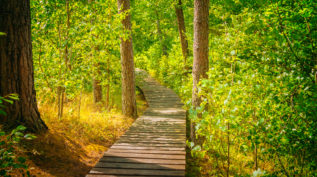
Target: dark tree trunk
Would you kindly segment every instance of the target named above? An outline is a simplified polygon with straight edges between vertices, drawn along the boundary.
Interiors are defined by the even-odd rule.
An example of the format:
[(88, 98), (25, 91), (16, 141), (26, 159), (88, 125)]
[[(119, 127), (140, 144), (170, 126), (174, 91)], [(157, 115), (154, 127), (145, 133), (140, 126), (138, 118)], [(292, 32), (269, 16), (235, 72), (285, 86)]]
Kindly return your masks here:
[[(192, 101), (192, 103), (194, 107), (198, 107), (201, 103), (201, 99), (198, 95), (197, 86), (201, 78), (207, 78), (207, 72), (209, 67), (208, 64), (208, 26), (209, 4), (209, 0), (195, 0), (194, 3), (194, 38), (193, 55), (194, 53), (193, 69), (192, 73), (193, 77)], [(191, 137), (193, 140), (195, 136), (194, 133), (194, 126), (192, 122), (191, 127)]]
[[(122, 21), (123, 28), (125, 33), (129, 33), (129, 35), (128, 39), (125, 39), (121, 38), (121, 42), (120, 49), (121, 55), (122, 77), (122, 110), (124, 115), (133, 117), (137, 117), (136, 99), (135, 96), (135, 75), (134, 70), (133, 51), (132, 44), (131, 27), (131, 23), (130, 19), (131, 17), (130, 13), (127, 13), (125, 17)], [(130, 0), (118, 0), (118, 5), (119, 13), (124, 13), (129, 10), (130, 10)]]
[(182, 6), (182, 2), (183, 1), (179, 0), (177, 5), (175, 7), (177, 18), (179, 33), (182, 49), (183, 59), (184, 57), (184, 63), (183, 63), (186, 68), (187, 60), (189, 53), (188, 42), (186, 38), (186, 31), (184, 19), (184, 15)]
[(34, 85), (33, 66), (32, 54), (31, 33), (30, 4), (30, 0), (1, 0), (0, 7), (0, 31), (6, 33), (5, 37), (0, 35), (0, 95), (3, 96), (13, 93), (18, 93), (20, 100), (13, 103), (13, 105), (8, 105), (7, 110), (8, 116), (1, 118), (2, 122), (11, 127), (21, 124), (25, 125), (30, 131), (37, 132), (43, 132), (47, 130), (45, 123), (41, 120), (37, 105), (36, 96)]

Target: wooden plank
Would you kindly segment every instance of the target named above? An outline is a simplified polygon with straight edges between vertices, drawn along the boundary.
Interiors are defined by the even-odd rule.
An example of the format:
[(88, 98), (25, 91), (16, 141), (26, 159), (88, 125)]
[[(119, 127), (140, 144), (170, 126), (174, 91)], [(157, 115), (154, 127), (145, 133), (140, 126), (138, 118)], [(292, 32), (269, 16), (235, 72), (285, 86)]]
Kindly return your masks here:
[(134, 142), (130, 143), (121, 143), (119, 142), (114, 144), (117, 146), (135, 146), (139, 147), (137, 146), (148, 147), (184, 147), (185, 145), (185, 143), (173, 144), (161, 143), (163, 144), (149, 143), (132, 143)]
[(120, 163), (102, 162), (98, 162), (95, 167), (100, 168), (111, 168), (128, 169), (147, 169), (164, 170), (181, 170), (185, 169), (185, 165), (179, 165), (161, 164), (153, 164), (135, 163)]
[(159, 164), (163, 164), (180, 165), (186, 165), (185, 160), (181, 159), (158, 159), (140, 158), (131, 158), (125, 157), (127, 158), (117, 157), (102, 157), (100, 160), (100, 162), (108, 162), (119, 163), (117, 162), (124, 163), (142, 163)]
[(166, 145), (164, 144), (174, 145), (172, 144), (178, 145), (180, 144), (185, 146), (186, 144), (186, 142), (184, 141), (162, 141), (146, 140), (139, 140), (135, 141), (137, 140), (124, 139), (120, 139), (116, 142), (118, 143), (122, 143), (135, 144), (141, 143), (139, 144), (156, 144), (158, 145), (163, 144)]
[[(142, 144), (147, 143), (156, 144), (154, 143), (163, 144), (182, 144), (186, 142), (183, 137), (168, 136), (170, 139), (166, 138), (165, 139), (161, 138), (162, 139), (156, 139), (156, 137), (152, 136), (143, 136), (145, 138), (142, 138), (142, 136), (135, 136), (135, 137), (130, 136), (126, 136), (121, 138), (117, 141), (119, 142), (119, 141), (123, 143), (123, 142), (130, 143), (134, 143), (132, 142), (138, 143), (138, 142)], [(174, 138), (172, 139), (170, 138)]]
[(168, 154), (181, 155), (185, 155), (186, 153), (185, 151), (181, 151), (177, 150), (175, 151), (169, 150), (171, 151), (163, 150), (145, 150), (129, 149), (115, 149), (111, 148), (106, 152), (112, 153), (110, 152), (117, 153), (131, 153), (148, 154)]
[(105, 158), (110, 157), (115, 157), (132, 158), (138, 158), (155, 159), (174, 159), (178, 160), (181, 159), (185, 159), (185, 157), (184, 155), (180, 155), (164, 154), (149, 154), (129, 153), (123, 153), (115, 152), (117, 153), (111, 152), (105, 152), (104, 155)]
[(151, 132), (153, 133), (147, 132), (129, 132), (125, 134), (128, 135), (135, 135), (142, 136), (153, 135), (160, 134), (162, 136), (177, 137), (182, 136), (186, 136), (185, 133), (155, 133)]
[(133, 134), (129, 135), (125, 134), (126, 135), (122, 135), (121, 137), (125, 137), (138, 138), (155, 138), (153, 139), (158, 138), (167, 138), (180, 139), (184, 139), (186, 138), (182, 135), (161, 135), (161, 136), (158, 134), (148, 134), (148, 136), (140, 136), (140, 134)]
[(102, 168), (93, 168), (90, 172), (90, 174), (101, 174), (120, 175), (128, 175), (133, 176), (133, 175), (137, 176), (142, 175), (161, 176), (184, 176), (185, 174), (186, 173), (182, 170), (148, 170), (130, 169), (114, 169), (106, 168), (108, 169)]
[[(138, 128), (134, 127), (127, 131), (131, 132), (135, 131), (136, 132), (185, 132), (186, 128), (184, 127), (183, 129), (182, 127), (176, 128), (175, 129), (172, 127), (158, 127), (150, 129), (152, 128), (148, 126), (141, 127), (141, 126)], [(155, 126), (154, 124), (153, 126)]]
[[(132, 176), (122, 175), (112, 175), (98, 174), (88, 174), (84, 177), (130, 177)], [(139, 177), (149, 177), (151, 176), (147, 176), (141, 175), (143, 176), (136, 176)]]
[(160, 150), (175, 151), (185, 151), (185, 147), (153, 147), (137, 146), (122, 146), (114, 144), (114, 145), (111, 146), (111, 149), (128, 149), (143, 150)]
[(185, 143), (185, 139), (177, 138), (179, 139), (175, 138), (156, 138), (150, 137), (152, 138), (143, 137), (145, 138), (139, 137), (129, 137), (125, 136), (127, 137), (122, 137), (117, 141), (124, 142), (151, 142), (160, 143), (164, 142), (171, 143)]
[(180, 131), (174, 130), (176, 131), (160, 130), (151, 130), (153, 131), (147, 130), (131, 130), (127, 131), (127, 134), (131, 134), (133, 133), (133, 134), (137, 133), (150, 134), (164, 134), (162, 135), (167, 134), (177, 134), (184, 135), (185, 133), (185, 131), (183, 130), (178, 130)]

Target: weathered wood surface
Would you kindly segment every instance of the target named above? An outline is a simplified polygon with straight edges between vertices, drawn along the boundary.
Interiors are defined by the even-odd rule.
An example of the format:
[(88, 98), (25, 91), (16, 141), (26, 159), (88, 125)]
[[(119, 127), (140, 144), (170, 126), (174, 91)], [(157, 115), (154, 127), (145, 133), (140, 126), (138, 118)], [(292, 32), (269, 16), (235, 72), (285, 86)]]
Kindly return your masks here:
[(140, 177), (159, 176), (185, 176), (185, 166), (186, 162), (185, 157), (185, 143), (186, 139), (185, 112), (182, 108), (182, 104), (179, 97), (170, 89), (160, 85), (160, 84), (148, 75), (145, 71), (137, 70), (136, 74), (143, 80), (137, 84), (142, 90), (149, 105), (149, 106), (142, 116), (137, 119), (126, 133), (113, 145), (108, 150), (86, 177), (95, 177), (136, 176)]

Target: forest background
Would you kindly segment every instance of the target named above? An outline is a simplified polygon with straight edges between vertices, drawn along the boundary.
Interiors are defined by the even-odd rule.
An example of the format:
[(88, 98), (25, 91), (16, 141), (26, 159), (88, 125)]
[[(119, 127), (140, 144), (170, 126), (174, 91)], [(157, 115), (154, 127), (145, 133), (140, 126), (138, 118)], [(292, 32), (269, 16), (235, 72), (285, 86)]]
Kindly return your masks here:
[[(195, 130), (198, 141), (193, 141), (189, 138), (187, 143), (193, 157), (189, 163), (190, 169), (187, 175), (218, 176), (249, 176), (253, 175), (280, 176), (317, 176), (317, 170), (317, 135), (317, 94), (316, 21), (317, 3), (313, 0), (302, 1), (292, 0), (273, 1), (257, 0), (211, 0), (209, 7), (208, 53), (209, 67), (206, 78), (201, 80), (198, 87), (198, 92), (202, 102), (198, 107), (192, 106), (192, 75), (194, 27), (194, 0), (183, 1), (159, 0), (138, 1), (131, 0), (132, 35), (135, 67), (146, 70), (163, 84), (171, 88), (180, 95), (188, 112), (188, 119), (195, 123)], [(104, 145), (113, 142), (132, 123), (132, 119), (124, 117), (120, 114), (121, 96), (120, 36), (128, 34), (123, 31), (121, 21), (125, 14), (119, 14), (116, 0), (77, 1), (65, 0), (41, 1), (31, 1), (32, 37), (35, 86), (40, 111), (43, 119), (52, 131), (41, 139), (47, 140), (47, 152), (52, 151), (49, 147), (51, 143), (59, 144), (62, 140), (73, 153), (79, 144), (87, 152), (96, 152), (104, 150)], [(184, 18), (184, 31), (180, 34), (177, 10), (181, 8)], [(38, 143), (36, 152), (32, 152), (32, 158), (49, 157), (41, 152), (43, 147)], [(186, 51), (180, 40), (185, 33)], [(76, 137), (76, 144), (68, 137)], [(42, 159), (38, 161), (43, 165), (47, 161)], [(35, 149), (26, 148), (27, 153)], [(82, 157), (86, 163), (89, 157)], [(54, 171), (51, 167), (47, 167), (50, 171)], [(123, 124), (128, 120), (129, 124)]]

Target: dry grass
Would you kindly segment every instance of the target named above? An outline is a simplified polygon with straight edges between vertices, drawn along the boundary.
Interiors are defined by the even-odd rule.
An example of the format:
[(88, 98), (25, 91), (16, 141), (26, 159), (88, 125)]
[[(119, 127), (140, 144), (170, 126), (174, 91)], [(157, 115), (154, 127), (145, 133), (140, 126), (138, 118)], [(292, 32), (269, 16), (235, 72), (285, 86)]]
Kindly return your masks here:
[[(67, 103), (64, 108), (64, 116), (60, 119), (57, 118), (57, 110), (56, 106), (48, 103), (40, 104), (39, 108), (42, 118), (48, 126), (49, 130), (46, 134), (38, 135), (37, 139), (23, 143), (21, 150), (22, 151), (21, 155), (27, 156), (31, 174), (35, 176), (58, 177), (84, 176), (97, 162), (105, 150), (109, 147), (127, 130), (134, 121), (132, 118), (124, 117), (118, 110), (114, 109), (107, 111), (100, 105), (93, 104), (92, 94), (84, 94), (82, 100), (80, 116), (78, 118), (78, 105), (75, 101)], [(137, 101), (139, 113), (144, 111), (146, 108), (146, 104), (139, 95)]]

